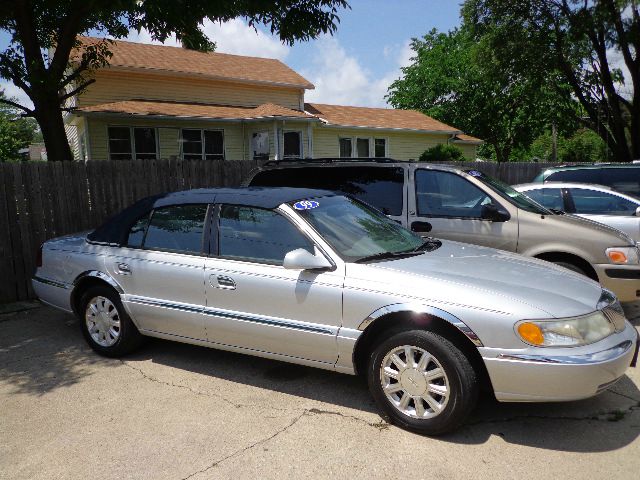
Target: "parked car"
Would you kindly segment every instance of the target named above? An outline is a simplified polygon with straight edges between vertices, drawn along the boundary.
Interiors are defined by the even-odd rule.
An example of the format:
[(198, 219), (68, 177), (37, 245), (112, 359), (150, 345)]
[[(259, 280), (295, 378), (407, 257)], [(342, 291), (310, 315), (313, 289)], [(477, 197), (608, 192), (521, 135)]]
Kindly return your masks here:
[(32, 286), (42, 301), (78, 316), (85, 339), (98, 354), (121, 357), (135, 349), (144, 335), (222, 349), (353, 374), (366, 374), (371, 393), (385, 416), (402, 427), (432, 435), (455, 429), (473, 408), (479, 388), (486, 384), (500, 401), (563, 401), (595, 396), (620, 378), (637, 356), (638, 334), (625, 317), (617, 298), (592, 280), (547, 263), (506, 252), (448, 241), (424, 240), (374, 209), (354, 199), (324, 191), (282, 188), (278, 189), (204, 189), (161, 195), (142, 200), (89, 234), (64, 237), (45, 242)]
[(640, 256), (635, 243), (629, 236), (613, 228), (575, 216), (557, 215), (507, 185), (476, 170), (415, 162), (351, 162), (323, 160), (291, 163), (283, 162), (269, 164), (252, 172), (245, 181), (245, 185), (323, 188), (350, 194), (374, 206), (390, 217), (415, 232), (436, 237), (492, 247), (546, 260), (576, 271), (598, 281), (617, 295), (623, 303), (640, 299)]
[(562, 211), (605, 224), (622, 231), (629, 235), (636, 243), (640, 242), (640, 199), (635, 197), (618, 192), (605, 186), (586, 184), (555, 182), (543, 183), (535, 183), (515, 185), (515, 189), (525, 194), (542, 205), (552, 210)]
[(632, 163), (595, 163), (597, 164), (566, 165), (548, 168), (533, 179), (533, 183), (560, 182), (565, 182), (595, 184), (608, 186), (617, 191), (634, 196), (640, 196), (640, 165)]

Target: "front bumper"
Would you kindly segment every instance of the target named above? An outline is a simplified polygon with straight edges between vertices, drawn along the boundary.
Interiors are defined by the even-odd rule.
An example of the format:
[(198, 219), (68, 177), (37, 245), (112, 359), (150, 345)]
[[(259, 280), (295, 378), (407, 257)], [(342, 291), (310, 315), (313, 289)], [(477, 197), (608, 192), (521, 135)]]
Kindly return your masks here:
[(532, 347), (516, 350), (493, 349), (483, 347), (479, 348), (489, 374), (496, 398), (500, 401), (511, 402), (537, 402), (578, 400), (596, 395), (621, 378), (637, 354), (639, 334), (627, 320), (624, 330), (591, 345), (569, 348), (540, 348)]
[(639, 292), (640, 294), (640, 266), (636, 265), (595, 264), (593, 266), (596, 272), (601, 285), (615, 293), (620, 302), (631, 302), (640, 299)]

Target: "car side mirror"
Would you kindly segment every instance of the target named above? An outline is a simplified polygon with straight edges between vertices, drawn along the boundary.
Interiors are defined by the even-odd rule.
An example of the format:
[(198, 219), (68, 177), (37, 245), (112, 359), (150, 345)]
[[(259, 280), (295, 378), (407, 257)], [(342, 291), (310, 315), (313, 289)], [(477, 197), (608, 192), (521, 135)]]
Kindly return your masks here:
[(504, 222), (510, 219), (510, 214), (502, 207), (500, 207), (492, 203), (490, 203), (482, 206), (480, 215), (482, 220), (488, 220), (494, 222)]
[(285, 255), (283, 265), (285, 269), (300, 270), (310, 270), (329, 269), (333, 267), (333, 265), (322, 254), (318, 253), (315, 255), (302, 248), (300, 248), (289, 252)]

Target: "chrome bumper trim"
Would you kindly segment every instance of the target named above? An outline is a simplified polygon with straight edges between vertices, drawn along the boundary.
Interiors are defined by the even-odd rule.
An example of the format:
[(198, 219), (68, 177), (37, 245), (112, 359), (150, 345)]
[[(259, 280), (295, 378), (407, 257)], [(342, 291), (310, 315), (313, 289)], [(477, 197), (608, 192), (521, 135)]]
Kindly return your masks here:
[(603, 351), (579, 355), (567, 355), (557, 356), (541, 355), (519, 354), (500, 354), (497, 358), (503, 360), (511, 360), (527, 362), (542, 363), (573, 365), (582, 365), (603, 363), (619, 357), (625, 354), (633, 346), (633, 341), (629, 340), (625, 340), (617, 345)]

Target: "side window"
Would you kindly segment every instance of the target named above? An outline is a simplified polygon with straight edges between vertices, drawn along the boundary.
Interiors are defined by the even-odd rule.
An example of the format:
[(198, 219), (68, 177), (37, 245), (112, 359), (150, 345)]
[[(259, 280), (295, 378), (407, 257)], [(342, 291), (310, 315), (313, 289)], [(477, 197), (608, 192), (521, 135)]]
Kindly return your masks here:
[(565, 209), (561, 189), (557, 188), (542, 188), (544, 189), (531, 190), (523, 192), (526, 195), (533, 199), (533, 200), (547, 208), (564, 211)]
[(230, 205), (223, 205), (220, 210), (219, 227), (219, 255), (222, 257), (242, 259), (277, 265), (281, 265), (287, 252), (300, 248), (304, 248), (313, 253), (313, 244), (285, 217), (273, 211), (254, 207)]
[(545, 182), (571, 182), (582, 183), (601, 184), (601, 171), (597, 169), (575, 169), (571, 170), (563, 170), (550, 174), (545, 180)]
[(258, 173), (250, 182), (250, 186), (283, 186), (305, 188), (314, 188), (332, 190), (351, 195), (377, 208), (387, 215), (398, 216), (402, 214), (404, 197), (404, 170), (399, 167), (356, 167), (312, 167), (266, 170)]
[(437, 217), (480, 218), (483, 205), (492, 203), (492, 199), (483, 191), (464, 178), (453, 173), (421, 169), (416, 171), (415, 180), (417, 211), (419, 216)]
[(622, 168), (607, 168), (602, 170), (602, 179), (601, 184), (609, 186), (615, 190), (635, 196), (640, 196), (640, 168), (636, 167), (624, 167)]
[(145, 216), (137, 220), (134, 224), (129, 231), (126, 245), (129, 247), (139, 248), (142, 247), (142, 244), (147, 226), (149, 222), (149, 215), (145, 215)]
[(625, 199), (609, 193), (585, 189), (570, 189), (571, 195), (575, 209), (575, 213), (580, 214), (603, 214), (625, 216), (634, 215), (637, 205), (634, 203)]
[(154, 210), (148, 228), (144, 244), (144, 248), (190, 253), (201, 253), (207, 207), (204, 203), (194, 205), (181, 205), (166, 207)]

